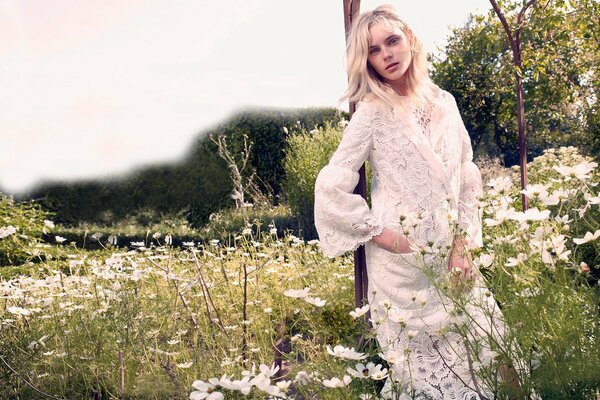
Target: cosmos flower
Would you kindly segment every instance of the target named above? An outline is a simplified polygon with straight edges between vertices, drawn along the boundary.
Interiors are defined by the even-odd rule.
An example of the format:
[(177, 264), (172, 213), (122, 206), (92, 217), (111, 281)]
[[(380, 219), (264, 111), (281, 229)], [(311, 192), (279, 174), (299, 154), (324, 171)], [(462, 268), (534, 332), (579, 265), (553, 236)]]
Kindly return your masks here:
[(370, 362), (365, 365), (361, 363), (356, 364), (355, 368), (348, 368), (347, 372), (352, 376), (359, 379), (366, 379), (370, 378), (376, 380), (381, 380), (387, 377), (387, 369), (382, 369), (382, 365), (380, 364), (375, 365), (373, 362)]
[(326, 304), (326, 300), (324, 300), (318, 297), (313, 297), (307, 296), (303, 299), (308, 303), (314, 305), (318, 307), (322, 307)]
[(369, 309), (369, 305), (368, 304), (360, 308), (357, 308), (349, 313), (352, 317), (354, 319), (355, 319), (366, 314)]
[(356, 352), (354, 348), (347, 348), (340, 345), (336, 345), (333, 350), (328, 346), (326, 347), (327, 353), (333, 356), (340, 358), (352, 360), (361, 360), (366, 358), (367, 356), (362, 353)]
[(590, 173), (599, 165), (595, 162), (591, 162), (585, 161), (573, 167), (563, 165), (553, 166), (554, 171), (555, 170), (565, 177), (566, 182), (572, 178), (576, 178), (580, 180), (585, 180), (590, 178), (589, 172)]
[(348, 385), (352, 380), (350, 376), (346, 375), (341, 380), (336, 377), (334, 377), (330, 379), (324, 379), (322, 383), (323, 383), (324, 386), (331, 388), (335, 388), (344, 387)]
[(599, 238), (600, 236), (600, 230), (596, 230), (594, 233), (590, 232), (586, 232), (583, 238), (574, 238), (573, 241), (574, 243), (579, 245), (593, 241)]
[(224, 397), (222, 393), (215, 390), (219, 384), (219, 380), (215, 378), (211, 378), (208, 383), (200, 380), (194, 381), (191, 386), (196, 390), (189, 395), (189, 400), (224, 400)]
[(3, 227), (0, 228), (0, 239), (2, 239), (16, 233), (16, 228), (11, 225)]

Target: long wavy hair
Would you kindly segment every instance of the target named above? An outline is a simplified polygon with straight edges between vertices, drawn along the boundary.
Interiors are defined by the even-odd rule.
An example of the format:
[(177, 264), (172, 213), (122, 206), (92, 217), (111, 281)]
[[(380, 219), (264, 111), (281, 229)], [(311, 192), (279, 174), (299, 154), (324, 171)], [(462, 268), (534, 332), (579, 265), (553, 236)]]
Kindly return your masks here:
[(345, 100), (354, 101), (360, 101), (370, 94), (375, 96), (392, 106), (398, 104), (398, 94), (390, 85), (384, 82), (382, 78), (368, 62), (369, 42), (371, 38), (369, 29), (376, 24), (381, 24), (388, 30), (395, 33), (403, 32), (410, 40), (412, 60), (404, 76), (407, 81), (407, 97), (420, 102), (433, 97), (433, 86), (429, 78), (426, 57), (422, 44), (407, 23), (402, 20), (391, 5), (382, 5), (373, 10), (361, 13), (353, 23), (350, 30), (347, 34), (346, 61), (346, 68), (348, 76), (348, 87), (340, 99), (340, 103)]

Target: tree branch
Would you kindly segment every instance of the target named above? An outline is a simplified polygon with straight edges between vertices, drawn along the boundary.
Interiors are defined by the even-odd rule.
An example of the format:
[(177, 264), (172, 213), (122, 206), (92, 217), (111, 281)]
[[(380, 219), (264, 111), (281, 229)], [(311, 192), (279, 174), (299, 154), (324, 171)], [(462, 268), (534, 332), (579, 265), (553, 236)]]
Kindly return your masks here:
[[(518, 52), (517, 46), (512, 33), (504, 15), (497, 4), (496, 0), (489, 0), (496, 14), (500, 20), (508, 38), (510, 46), (513, 52), (513, 57), (516, 62), (516, 56)], [(529, 1), (535, 1), (531, 0)]]

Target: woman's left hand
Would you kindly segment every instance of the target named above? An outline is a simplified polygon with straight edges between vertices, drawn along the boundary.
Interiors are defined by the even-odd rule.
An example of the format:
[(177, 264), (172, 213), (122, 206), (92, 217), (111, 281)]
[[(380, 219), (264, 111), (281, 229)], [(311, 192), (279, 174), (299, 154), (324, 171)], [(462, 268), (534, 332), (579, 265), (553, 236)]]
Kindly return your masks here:
[(448, 270), (462, 280), (472, 280), (475, 276), (474, 267), (469, 252), (466, 250), (465, 245), (461, 238), (456, 238), (450, 258), (448, 266)]
[(468, 280), (473, 279), (475, 275), (472, 264), (470, 258), (468, 254), (462, 255), (457, 251), (453, 251), (448, 265), (448, 270), (452, 273), (457, 275), (460, 279), (464, 280)]

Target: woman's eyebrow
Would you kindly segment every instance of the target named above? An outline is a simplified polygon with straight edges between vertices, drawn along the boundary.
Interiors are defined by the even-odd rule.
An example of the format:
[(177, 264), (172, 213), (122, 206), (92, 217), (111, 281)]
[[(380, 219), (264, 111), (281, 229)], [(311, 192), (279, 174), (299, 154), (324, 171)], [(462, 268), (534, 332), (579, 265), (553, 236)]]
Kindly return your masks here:
[[(393, 38), (398, 37), (398, 35), (396, 34), (392, 34), (385, 39), (384, 38), (384, 42), (386, 42)], [(374, 49), (372, 48), (376, 48), (380, 45), (371, 45), (370, 47), (369, 45), (369, 50)]]

